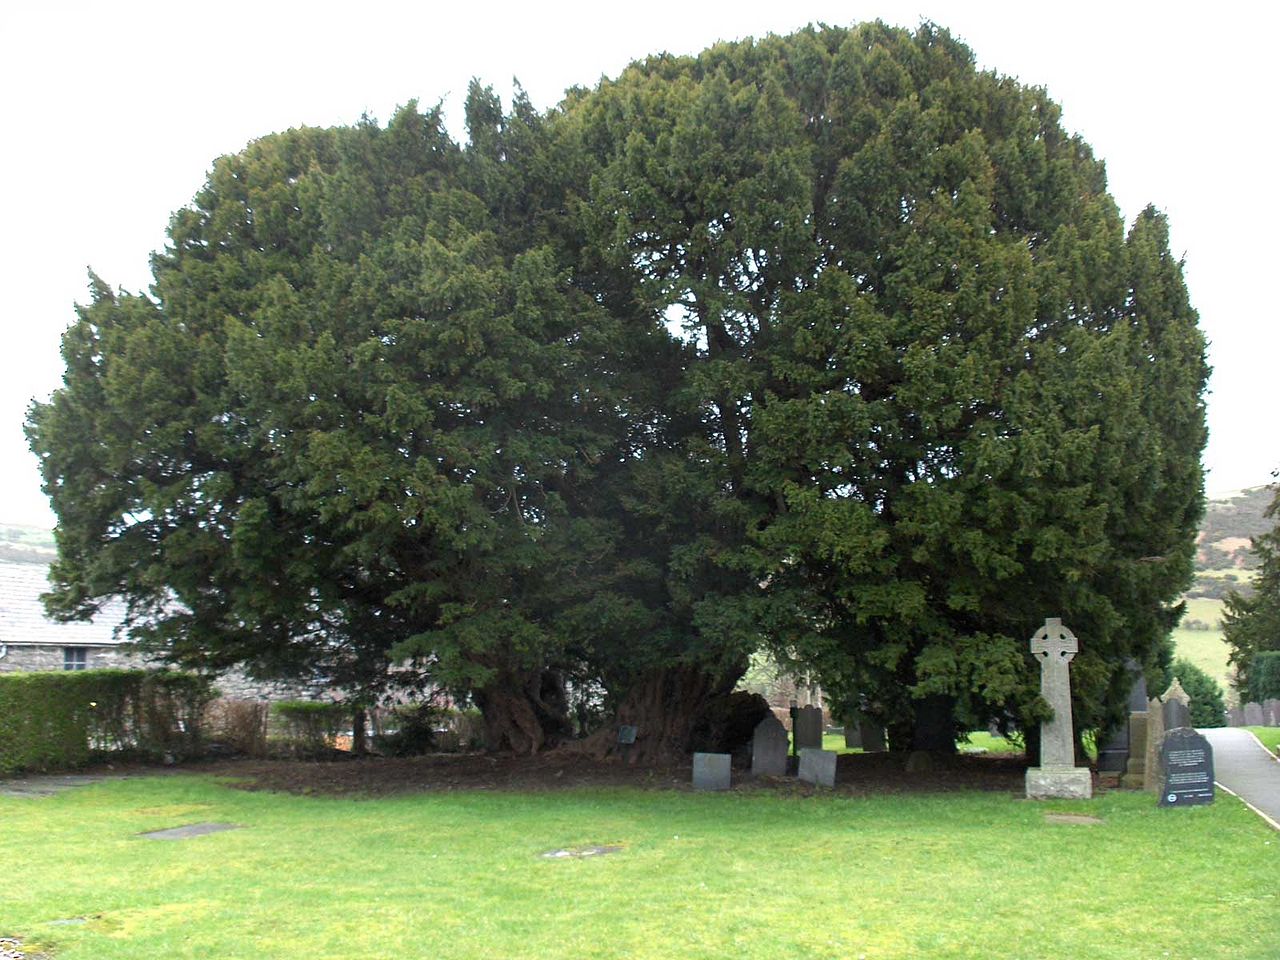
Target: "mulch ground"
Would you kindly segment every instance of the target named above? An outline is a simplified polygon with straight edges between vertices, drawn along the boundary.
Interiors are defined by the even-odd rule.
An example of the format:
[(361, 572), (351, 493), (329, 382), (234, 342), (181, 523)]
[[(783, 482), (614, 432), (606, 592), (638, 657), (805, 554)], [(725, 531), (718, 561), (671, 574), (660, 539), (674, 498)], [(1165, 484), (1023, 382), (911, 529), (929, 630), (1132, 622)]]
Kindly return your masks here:
[[(598, 761), (576, 755), (552, 752), (532, 757), (474, 754), (444, 754), (402, 759), (374, 757), (311, 761), (287, 760), (225, 760), (187, 765), (182, 771), (228, 778), (232, 786), (244, 789), (315, 795), (376, 797), (415, 792), (468, 791), (551, 791), (592, 787), (625, 787), (668, 790), (691, 790), (691, 765), (639, 766), (616, 761)], [(1023, 794), (1025, 762), (1019, 758), (964, 756), (938, 762), (931, 771), (906, 772), (903, 757), (884, 754), (856, 754), (839, 756), (835, 793), (851, 795), (922, 793), (968, 790)], [(751, 778), (747, 770), (734, 770), (734, 790), (762, 790), (806, 794), (818, 789), (792, 778)]]

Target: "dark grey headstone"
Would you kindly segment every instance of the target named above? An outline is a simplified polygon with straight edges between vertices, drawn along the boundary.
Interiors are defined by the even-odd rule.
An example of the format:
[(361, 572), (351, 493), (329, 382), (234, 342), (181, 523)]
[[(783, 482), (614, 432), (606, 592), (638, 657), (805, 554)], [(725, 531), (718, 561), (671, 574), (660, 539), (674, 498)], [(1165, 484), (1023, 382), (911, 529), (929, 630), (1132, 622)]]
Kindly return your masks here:
[(1131, 659), (1126, 663), (1127, 670), (1134, 679), (1130, 691), (1128, 705), (1128, 712), (1145, 712), (1148, 708), (1148, 695), (1145, 677), (1140, 665), (1135, 661)]
[(836, 766), (837, 756), (836, 752), (815, 748), (804, 748), (799, 751), (799, 778), (819, 786), (833, 787), (835, 783)]
[(1227, 714), (1227, 725), (1233, 727), (1239, 727), (1245, 725), (1244, 711), (1238, 707), (1233, 707), (1228, 709)]
[(1214, 798), (1214, 775), (1212, 747), (1204, 736), (1189, 728), (1181, 728), (1165, 733), (1161, 748), (1161, 757), (1163, 770), (1159, 800), (1160, 806), (1187, 806), (1211, 803)]
[(871, 721), (864, 720), (859, 723), (859, 732), (862, 748), (865, 752), (872, 753), (887, 752), (887, 745), (884, 727)]
[(862, 747), (859, 725), (851, 720), (845, 726), (843, 731), (845, 746), (848, 749), (857, 749)]
[(637, 732), (637, 727), (633, 725), (620, 725), (618, 732), (617, 743), (620, 745), (632, 745), (636, 742)]
[(795, 716), (794, 727), (793, 731), (797, 753), (801, 750), (808, 748), (821, 749), (823, 741), (823, 714), (821, 709), (815, 706), (806, 706), (799, 709)]
[(1262, 705), (1255, 702), (1249, 702), (1244, 705), (1245, 726), (1261, 726), (1265, 724)]
[(1280, 699), (1268, 699), (1263, 702), (1263, 709), (1265, 725), (1272, 727), (1280, 726)]
[(755, 728), (752, 743), (752, 762), (751, 771), (753, 776), (785, 776), (787, 771), (787, 762), (789, 746), (789, 738), (785, 727), (771, 712)]
[(1177, 699), (1170, 699), (1162, 704), (1164, 725), (1166, 732), (1181, 728), (1190, 728), (1192, 725), (1190, 711), (1187, 704)]
[(731, 789), (731, 755), (727, 753), (693, 753), (693, 787), (698, 790), (721, 791)]
[(140, 834), (144, 838), (156, 840), (182, 840), (224, 831), (239, 829), (239, 825), (225, 823), (205, 822)]

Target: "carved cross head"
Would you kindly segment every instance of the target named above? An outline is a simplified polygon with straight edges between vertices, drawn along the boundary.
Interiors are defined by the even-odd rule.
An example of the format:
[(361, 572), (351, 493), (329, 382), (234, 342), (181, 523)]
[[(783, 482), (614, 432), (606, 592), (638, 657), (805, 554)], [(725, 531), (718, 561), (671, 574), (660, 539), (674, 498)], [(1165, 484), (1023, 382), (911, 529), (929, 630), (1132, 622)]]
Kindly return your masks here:
[(1078, 640), (1071, 630), (1064, 626), (1060, 618), (1047, 618), (1043, 627), (1033, 635), (1030, 641), (1030, 651), (1044, 663), (1054, 660), (1060, 660), (1069, 663), (1078, 651)]

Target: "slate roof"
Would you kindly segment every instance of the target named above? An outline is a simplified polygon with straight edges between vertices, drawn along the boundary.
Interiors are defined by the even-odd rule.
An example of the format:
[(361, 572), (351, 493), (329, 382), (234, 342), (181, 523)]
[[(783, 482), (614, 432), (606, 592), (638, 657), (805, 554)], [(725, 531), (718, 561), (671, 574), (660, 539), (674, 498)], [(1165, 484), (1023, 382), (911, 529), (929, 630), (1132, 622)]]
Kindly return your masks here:
[(109, 602), (92, 622), (59, 623), (46, 618), (39, 597), (49, 589), (47, 565), (0, 561), (0, 644), (21, 645), (86, 646), (115, 646), (128, 641), (122, 631), (118, 636), (114, 629), (123, 622), (125, 613), (124, 603), (117, 601)]

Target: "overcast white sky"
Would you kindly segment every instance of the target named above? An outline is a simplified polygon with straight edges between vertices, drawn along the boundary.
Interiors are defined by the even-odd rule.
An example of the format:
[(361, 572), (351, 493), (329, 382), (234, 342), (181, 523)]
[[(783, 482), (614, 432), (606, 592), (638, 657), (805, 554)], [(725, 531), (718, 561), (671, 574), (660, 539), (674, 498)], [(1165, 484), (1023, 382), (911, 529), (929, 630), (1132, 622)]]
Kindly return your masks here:
[(1175, 254), (1185, 255), (1189, 287), (1211, 345), (1210, 443), (1205, 458), (1210, 494), (1266, 483), (1280, 462), (1280, 432), (1273, 428), (1275, 362), (1280, 336), (1275, 299), (1274, 228), (1280, 219), (1275, 178), (1275, 37), (1280, 34), (1280, 4), (1228, 2), (1204, 5), (1105, 3), (778, 2), (516, 3), (297, 3), (232, 0), (211, 4), (118, 2), (21, 4), (0, 12), (0, 100), (9, 130), (0, 154), (0, 274), (4, 289), (0, 389), (0, 521), (53, 525), (21, 427), (31, 398), (45, 398), (60, 382), (59, 338), (86, 292), (86, 268), (131, 291), (148, 287), (148, 253), (162, 246), (169, 216), (197, 192), (213, 159), (263, 134), (293, 126), (349, 124), (367, 112), (383, 121), (408, 99), (444, 103), (454, 136), (461, 136), (461, 99), (471, 76), (492, 84), (506, 99), (517, 76), (539, 108), (555, 104), (566, 87), (616, 75), (630, 60), (662, 50), (691, 54), (717, 40), (789, 32), (811, 21), (841, 24), (876, 18), (911, 27), (926, 18), (949, 28), (971, 45), (980, 65), (1043, 87), (1063, 106), (1066, 128), (1081, 133), (1107, 163), (1110, 187), (1128, 221), (1150, 201), (1169, 214)]

